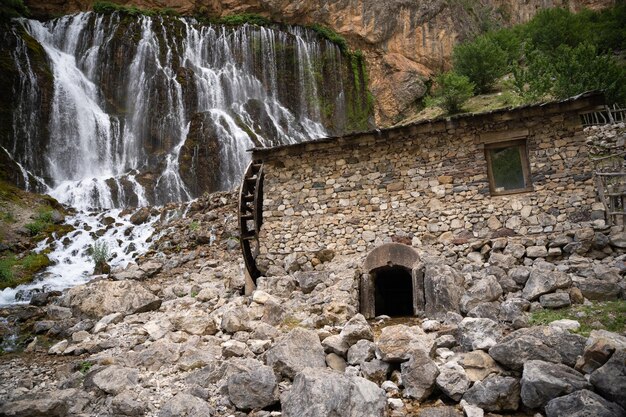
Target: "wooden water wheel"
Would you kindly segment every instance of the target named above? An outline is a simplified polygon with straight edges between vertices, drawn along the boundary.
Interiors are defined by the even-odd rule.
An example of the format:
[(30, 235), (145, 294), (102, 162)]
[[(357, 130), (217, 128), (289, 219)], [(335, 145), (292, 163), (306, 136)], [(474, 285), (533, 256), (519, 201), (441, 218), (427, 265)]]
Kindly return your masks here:
[(238, 210), (240, 237), (240, 243), (247, 271), (254, 283), (256, 284), (256, 280), (261, 274), (256, 265), (255, 260), (259, 253), (259, 233), (262, 223), (263, 174), (263, 164), (259, 161), (252, 161), (248, 166), (243, 177), (240, 192)]

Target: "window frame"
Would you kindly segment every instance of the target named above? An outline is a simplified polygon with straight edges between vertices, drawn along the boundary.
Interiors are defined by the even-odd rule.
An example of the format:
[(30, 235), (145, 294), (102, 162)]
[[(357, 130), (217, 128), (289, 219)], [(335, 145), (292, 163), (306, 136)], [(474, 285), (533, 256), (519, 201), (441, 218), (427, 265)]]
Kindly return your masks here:
[[(531, 192), (534, 190), (530, 173), (530, 167), (527, 144), (527, 138), (519, 139), (489, 143), (484, 145), (485, 158), (487, 163), (487, 173), (488, 177), (490, 194), (493, 196), (498, 196)], [(526, 187), (500, 191), (496, 191), (496, 185), (492, 167), (491, 151), (495, 149), (509, 148), (511, 147), (517, 147), (520, 156), (522, 171), (525, 186)]]

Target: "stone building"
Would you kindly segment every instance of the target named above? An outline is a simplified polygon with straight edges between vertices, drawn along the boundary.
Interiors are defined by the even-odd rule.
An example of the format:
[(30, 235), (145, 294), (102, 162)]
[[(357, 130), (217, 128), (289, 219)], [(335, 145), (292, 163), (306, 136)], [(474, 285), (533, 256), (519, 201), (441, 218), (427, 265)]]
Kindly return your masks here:
[[(240, 206), (251, 213), (242, 221), (242, 242), (250, 242), (247, 261), (253, 279), (272, 265), (286, 266), (299, 258), (310, 262), (318, 251), (328, 249), (342, 255), (366, 253), (381, 245), (394, 242), (412, 245), (463, 242), (497, 237), (551, 235), (580, 228), (594, 221), (603, 222), (602, 204), (597, 203), (593, 177), (593, 167), (589, 160), (583, 123), (584, 114), (598, 110), (603, 102), (602, 94), (588, 93), (563, 101), (443, 118), (373, 131), (272, 148), (252, 149), (255, 169), (248, 172), (242, 190), (254, 208), (247, 208), (244, 195)], [(246, 190), (246, 183), (254, 184)]]

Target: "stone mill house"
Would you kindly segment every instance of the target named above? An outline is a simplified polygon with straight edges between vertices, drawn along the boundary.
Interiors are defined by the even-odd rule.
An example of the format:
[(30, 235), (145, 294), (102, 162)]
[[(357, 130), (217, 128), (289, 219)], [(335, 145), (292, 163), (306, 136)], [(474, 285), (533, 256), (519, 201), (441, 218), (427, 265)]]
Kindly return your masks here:
[(418, 254), (413, 248), (425, 244), (434, 245), (444, 253), (450, 245), (475, 244), (479, 247), (487, 240), (500, 237), (520, 240), (526, 247), (525, 257), (554, 258), (593, 251), (590, 246), (568, 241), (554, 244), (556, 237), (579, 230), (608, 229), (606, 214), (609, 206), (600, 198), (585, 127), (607, 115), (601, 94), (587, 93), (567, 100), (419, 122), (390, 128), (271, 148), (252, 149), (253, 160), (243, 180), (240, 199), (241, 242), (249, 276), (248, 289), (253, 288), (255, 279), (274, 265), (288, 269), (297, 264), (313, 269), (324, 249), (341, 255), (368, 254), (364, 264), (360, 290), (360, 310), (367, 318), (378, 314), (411, 315), (424, 309), (424, 300)]

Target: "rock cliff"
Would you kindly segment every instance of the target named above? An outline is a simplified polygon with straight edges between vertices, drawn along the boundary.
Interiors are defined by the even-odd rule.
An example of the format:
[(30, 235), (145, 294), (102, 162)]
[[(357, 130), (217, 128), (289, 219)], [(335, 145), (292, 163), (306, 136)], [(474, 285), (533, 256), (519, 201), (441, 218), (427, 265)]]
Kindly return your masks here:
[[(148, 8), (171, 8), (182, 14), (199, 14), (217, 16), (239, 13), (257, 13), (276, 21), (293, 24), (321, 24), (327, 26), (347, 39), (351, 47), (363, 50), (368, 61), (370, 88), (376, 99), (376, 116), (379, 124), (388, 124), (410, 114), (414, 105), (422, 96), (426, 90), (424, 82), (432, 73), (448, 68), (452, 48), (457, 42), (495, 25), (510, 25), (527, 21), (540, 9), (551, 7), (567, 7), (576, 12), (583, 8), (598, 9), (614, 4), (616, 0), (527, 0), (523, 2), (508, 0), (441, 0), (427, 1), (389, 0), (384, 2), (373, 0), (195, 0), (128, 0), (125, 4)], [(60, 14), (91, 9), (93, 0), (50, 1), (26, 0), (27, 5), (36, 16)]]

